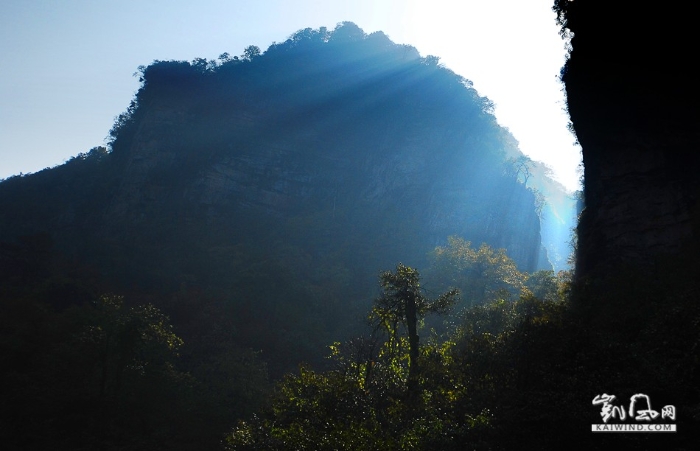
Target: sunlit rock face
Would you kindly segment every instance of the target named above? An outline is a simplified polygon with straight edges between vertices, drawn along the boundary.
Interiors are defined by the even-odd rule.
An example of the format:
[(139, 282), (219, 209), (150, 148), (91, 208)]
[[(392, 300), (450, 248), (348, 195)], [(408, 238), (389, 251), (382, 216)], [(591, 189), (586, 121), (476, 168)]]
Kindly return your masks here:
[(396, 45), (377, 33), (341, 43), (304, 41), (274, 46), (256, 60), (226, 64), (213, 71), (201, 71), (187, 63), (165, 62), (152, 65), (144, 71), (144, 86), (137, 97), (139, 107), (116, 141), (114, 155), (121, 162), (124, 174), (106, 213), (106, 223), (147, 223), (152, 215), (175, 215), (171, 206), (177, 204), (179, 222), (201, 222), (221, 232), (232, 222), (245, 222), (247, 217), (269, 217), (281, 224), (325, 224), (307, 244), (318, 253), (332, 252), (333, 243), (352, 241), (368, 246), (362, 252), (382, 256), (375, 264), (411, 263), (424, 264), (426, 253), (452, 235), (506, 249), (522, 270), (551, 269), (542, 246), (534, 195), (523, 184), (505, 175), (505, 154), (519, 153), (511, 134), (497, 125), (487, 98), (480, 98), (469, 82), (429, 60), (421, 59), (413, 48)]
[[(48, 230), (62, 251), (91, 262), (111, 277), (155, 289), (189, 284), (230, 291), (242, 278), (259, 274), (256, 264), (265, 265), (265, 274), (283, 272), (286, 264), (305, 282), (325, 287), (331, 282), (373, 287), (379, 270), (391, 269), (399, 262), (419, 268), (428, 267), (428, 254), (451, 235), (505, 249), (523, 271), (552, 268), (542, 247), (535, 196), (507, 167), (506, 156), (522, 156), (512, 135), (497, 124), (491, 103), (473, 89), (470, 82), (437, 64), (437, 58), (421, 58), (415, 48), (394, 44), (380, 32), (367, 35), (347, 24), (334, 32), (305, 30), (251, 60), (229, 60), (214, 64), (198, 62), (157, 62), (142, 70), (142, 85), (130, 109), (116, 121), (111, 151), (92, 152), (63, 166), (0, 185), (0, 207), (17, 213), (0, 218), (0, 230), (6, 237)], [(31, 210), (22, 224), (15, 219)]]
[(647, 267), (651, 272), (656, 257), (680, 253), (696, 241), (696, 216), (700, 179), (697, 174), (700, 161), (698, 125), (698, 93), (697, 78), (686, 59), (694, 50), (693, 26), (687, 17), (670, 4), (656, 4), (652, 7), (630, 1), (558, 1), (557, 5), (566, 11), (566, 24), (573, 33), (571, 56), (564, 73), (570, 115), (582, 149), (585, 168), (585, 208), (579, 226), (578, 270), (581, 275), (594, 274), (618, 264), (631, 264)]
[[(264, 136), (259, 131), (274, 127), (275, 118), (267, 111), (231, 112), (213, 147), (181, 146), (193, 140), (187, 134), (197, 130), (196, 121), (184, 111), (156, 108), (155, 112), (145, 112), (129, 148), (120, 185), (106, 213), (106, 224), (148, 224), (155, 215), (174, 215), (169, 205), (178, 204), (177, 210), (181, 216), (219, 230), (231, 221), (240, 222), (251, 216), (268, 216), (282, 223), (313, 218), (329, 223), (324, 233), (331, 234), (323, 247), (313, 243), (315, 236), (306, 244), (320, 252), (332, 252), (333, 242), (347, 241), (346, 233), (358, 233), (353, 239), (359, 243), (361, 235), (384, 241), (384, 246), (373, 251), (384, 255), (386, 262), (402, 260), (421, 262), (435, 245), (443, 244), (449, 235), (463, 236), (477, 244), (485, 242), (496, 248), (505, 248), (521, 269), (531, 271), (549, 266), (541, 246), (539, 219), (534, 208), (534, 196), (522, 183), (503, 177), (497, 159), (475, 146), (478, 139), (463, 130), (463, 124), (429, 111), (421, 122), (407, 123), (403, 115), (392, 112), (381, 118), (381, 124), (347, 123), (340, 134), (331, 133), (313, 122)], [(247, 128), (257, 138), (248, 145), (240, 143), (240, 129)], [(343, 218), (343, 228), (333, 229), (334, 218)]]

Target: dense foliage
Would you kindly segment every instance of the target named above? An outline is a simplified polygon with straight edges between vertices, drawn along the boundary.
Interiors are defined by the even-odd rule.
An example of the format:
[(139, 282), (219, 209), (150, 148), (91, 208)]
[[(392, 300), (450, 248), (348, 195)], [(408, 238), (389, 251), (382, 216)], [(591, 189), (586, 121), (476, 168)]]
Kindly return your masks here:
[(223, 323), (203, 304), (201, 317), (192, 319), (189, 326), (208, 331), (199, 333), (197, 340), (185, 344), (175, 331), (168, 316), (153, 305), (130, 302), (119, 296), (98, 294), (103, 284), (91, 273), (66, 261), (57, 261), (46, 236), (32, 236), (13, 244), (3, 243), (0, 249), (0, 269), (4, 277), (0, 288), (0, 352), (2, 356), (0, 421), (2, 428), (0, 434), (4, 449), (217, 449), (221, 432), (240, 416), (251, 412), (256, 400), (268, 390), (267, 371), (259, 356), (231, 341)]
[[(433, 336), (419, 347), (415, 328), (429, 310), (445, 313), (458, 291), (448, 292), (431, 302), (422, 296), (417, 270), (399, 264), (394, 272), (385, 272), (379, 277), (383, 292), (376, 300), (369, 318), (379, 326), (371, 336), (331, 346), (332, 370), (321, 373), (302, 367), (297, 375), (289, 375), (279, 384), (269, 409), (249, 421), (240, 423), (227, 439), (229, 449), (315, 449), (320, 450), (465, 449), (491, 449), (503, 446), (508, 440), (496, 439), (500, 423), (507, 415), (508, 397), (522, 386), (522, 377), (533, 377), (520, 369), (520, 351), (534, 352), (524, 334), (529, 329), (556, 328), (562, 322), (565, 305), (562, 299), (542, 302), (525, 292), (518, 301), (510, 302), (502, 299), (464, 311), (457, 328), (445, 337)], [(397, 325), (405, 324), (405, 333), (398, 333)], [(417, 298), (412, 315), (410, 307)]]
[[(700, 311), (692, 294), (669, 302), (670, 292), (643, 293), (631, 287), (635, 284), (648, 287), (631, 274), (620, 272), (614, 276), (620, 290), (605, 295), (580, 285), (572, 293), (569, 278), (542, 273), (535, 276), (543, 301), (524, 288), (517, 300), (498, 299), (468, 308), (454, 318), (456, 325), (445, 335), (432, 334), (420, 344), (417, 383), (412, 388), (410, 335), (374, 334), (330, 346), (333, 368), (322, 373), (303, 366), (279, 383), (268, 406), (250, 419), (239, 423), (226, 439), (227, 449), (334, 450), (404, 450), (463, 449), (486, 450), (606, 449), (615, 448), (692, 450), (696, 443), (698, 404), (698, 342), (696, 329), (700, 318)], [(661, 402), (676, 406), (678, 434), (592, 434), (589, 425), (601, 422), (600, 410), (591, 404), (594, 395), (613, 392), (622, 398), (637, 393), (649, 394), (658, 410)], [(393, 276), (407, 286), (415, 285), (415, 271), (399, 266)], [(376, 300), (374, 309), (383, 309), (383, 296)], [(635, 311), (623, 316), (619, 309)], [(605, 299), (592, 302), (594, 294)], [(383, 274), (379, 284), (387, 284)]]
[[(159, 308), (110, 295), (97, 295), (98, 281), (86, 271), (55, 259), (46, 236), (34, 236), (2, 248), (3, 283), (1, 297), (3, 424), (7, 425), (2, 439), (9, 449), (81, 449), (218, 449), (222, 444), (229, 449), (465, 449), (559, 449), (576, 440), (583, 449), (604, 449), (615, 443), (647, 448), (669, 444), (678, 449), (688, 449), (688, 434), (670, 436), (626, 435), (604, 440), (589, 433), (588, 424), (601, 421), (589, 402), (600, 390), (618, 393), (643, 392), (678, 407), (678, 428), (691, 432), (697, 403), (698, 343), (695, 332), (700, 316), (692, 291), (674, 289), (690, 276), (681, 261), (668, 262), (669, 284), (652, 292), (633, 272), (615, 274), (617, 290), (603, 294), (588, 285), (579, 285), (572, 296), (568, 274), (518, 273), (520, 293), (495, 289), (489, 297), (472, 301), (472, 305), (454, 301), (454, 291), (441, 296), (420, 281), (417, 270), (401, 265), (380, 275), (380, 288), (363, 335), (331, 344), (327, 368), (305, 366), (287, 375), (270, 391), (261, 358), (230, 339), (233, 329), (216, 304), (199, 304), (199, 314), (186, 327), (174, 328)], [(468, 256), (496, 256), (500, 253), (482, 245), (477, 250), (455, 236), (447, 247), (437, 247), (432, 255), (440, 255), (440, 268), (459, 282), (473, 276)], [(506, 258), (490, 263), (493, 270), (480, 274), (491, 287), (512, 279), (512, 261)], [(442, 311), (442, 330), (428, 330), (427, 325), (441, 323), (427, 314), (432, 310)], [(190, 301), (185, 296), (173, 300), (173, 312), (178, 304)], [(411, 298), (417, 308), (413, 318), (408, 307)], [(235, 428), (224, 438), (225, 429)]]

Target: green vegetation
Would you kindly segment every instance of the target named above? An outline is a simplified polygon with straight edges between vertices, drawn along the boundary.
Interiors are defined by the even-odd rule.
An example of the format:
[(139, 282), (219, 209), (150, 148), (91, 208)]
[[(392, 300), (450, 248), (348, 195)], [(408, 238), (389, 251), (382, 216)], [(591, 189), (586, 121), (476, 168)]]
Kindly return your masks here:
[[(517, 276), (519, 293), (495, 287), (486, 298), (458, 301), (455, 290), (433, 296), (436, 288), (422, 283), (417, 270), (403, 265), (379, 274), (380, 289), (368, 314), (369, 325), (355, 338), (332, 342), (326, 364), (304, 364), (270, 384), (262, 356), (243, 347), (235, 330), (248, 318), (235, 322), (227, 304), (183, 290), (168, 303), (169, 317), (158, 307), (115, 296), (95, 294), (100, 285), (93, 274), (57, 259), (46, 236), (32, 236), (2, 247), (0, 264), (6, 277), (0, 299), (3, 404), (0, 414), (8, 429), (1, 439), (12, 449), (74, 449), (85, 446), (106, 449), (355, 449), (465, 449), (561, 449), (575, 439), (582, 449), (604, 449), (610, 444), (590, 435), (587, 426), (601, 419), (589, 402), (603, 390), (624, 397), (640, 391), (678, 408), (678, 427), (691, 431), (699, 393), (694, 379), (698, 369), (696, 330), (700, 313), (692, 291), (687, 291), (691, 268), (681, 259), (663, 262), (670, 276), (654, 290), (633, 271), (620, 270), (607, 281), (572, 284), (567, 274), (518, 272), (509, 258), (483, 244), (477, 250), (457, 236), (433, 251), (430, 274), (440, 269), (454, 281), (483, 281), (481, 286), (498, 287)], [(663, 444), (657, 436), (632, 435), (613, 439), (613, 443), (648, 448)], [(689, 449), (687, 433), (664, 439), (677, 449)], [(481, 260), (489, 271), (474, 272), (474, 265)], [(441, 313), (442, 324), (428, 313)]]
[[(540, 300), (526, 287), (515, 301), (500, 298), (462, 310), (450, 332), (440, 336), (433, 332), (419, 347), (417, 358), (410, 344), (411, 331), (398, 335), (390, 320), (384, 331), (330, 346), (333, 368), (319, 372), (303, 366), (278, 384), (268, 406), (252, 418), (240, 422), (226, 438), (227, 449), (415, 450), (606, 449), (617, 447), (692, 449), (699, 394), (695, 380), (698, 371), (697, 332), (700, 310), (693, 296), (671, 299), (676, 290), (648, 292), (650, 285), (622, 269), (602, 286), (621, 288), (606, 294), (589, 284), (572, 285), (568, 277), (544, 272), (526, 277), (533, 288), (546, 294)], [(590, 433), (590, 424), (601, 422), (600, 411), (590, 404), (595, 395), (605, 392), (627, 398), (636, 392), (649, 394), (658, 410), (663, 403), (677, 406), (679, 434), (620, 434), (605, 437)], [(390, 288), (389, 299), (408, 299), (415, 295), (419, 277), (416, 271), (399, 264), (395, 273), (382, 273), (379, 285)], [(370, 318), (377, 321), (377, 310), (386, 312), (386, 291), (375, 303)], [(401, 301), (390, 312), (404, 311)], [(411, 365), (413, 361), (420, 362), (412, 377)], [(407, 316), (389, 317), (405, 321)]]
[[(456, 316), (448, 313), (456, 303), (458, 290), (449, 290), (439, 296), (426, 296), (417, 271), (402, 264), (380, 275), (380, 292), (371, 308), (367, 328), (355, 327), (366, 336), (332, 344), (330, 360), (303, 365), (300, 375), (287, 374), (272, 392), (265, 357), (246, 348), (238, 331), (248, 321), (257, 326), (253, 312), (184, 288), (161, 304), (170, 314), (153, 305), (112, 295), (99, 295), (104, 283), (87, 269), (61, 259), (45, 234), (3, 244), (0, 262), (7, 277), (1, 294), (2, 348), (6, 370), (1, 377), (6, 399), (0, 414), (14, 432), (3, 439), (17, 448), (92, 446), (97, 443), (104, 449), (162, 448), (173, 449), (217, 449), (225, 431), (238, 421), (246, 421), (227, 439), (230, 446), (314, 449), (316, 443), (328, 443), (327, 450), (344, 442), (349, 449), (445, 446), (455, 437), (438, 432), (446, 427), (460, 435), (490, 425), (490, 405), (470, 402), (473, 388), (494, 377), (487, 355), (504, 344), (525, 311), (537, 318), (556, 307), (526, 307), (535, 300), (484, 302)], [(434, 256), (454, 249), (452, 264), (446, 256), (439, 267), (465, 280), (469, 272), (459, 255), (483, 255), (490, 264), (480, 279), (493, 286), (515, 266), (509, 258), (483, 244), (478, 252), (459, 238), (451, 238), (449, 246), (436, 248)], [(314, 331), (302, 323), (333, 312), (318, 303), (299, 320), (300, 312), (286, 309), (287, 322), (269, 325), (301, 339)], [(441, 313), (454, 327), (440, 337), (433, 330), (421, 341), (418, 333), (430, 320), (430, 312)], [(255, 284), (257, 268), (251, 267), (246, 288), (252, 292), (266, 288)], [(541, 274), (539, 279), (542, 286), (558, 286), (554, 278)], [(481, 356), (479, 365), (463, 352)], [(285, 358), (298, 365), (299, 354)], [(562, 305), (559, 300), (545, 305)]]
[(471, 248), (471, 243), (461, 238), (452, 236), (448, 238), (448, 245), (443, 247), (437, 247), (432, 254), (431, 272), (432, 276), (431, 282), (442, 288), (452, 286), (459, 289), (466, 305), (477, 305), (501, 296), (518, 295), (525, 285), (526, 275), (517, 270), (516, 264), (506, 254), (504, 249), (495, 250), (484, 243), (477, 249)]
[(370, 336), (330, 346), (333, 369), (322, 373), (302, 366), (297, 375), (289, 375), (279, 384), (268, 408), (258, 416), (240, 423), (227, 438), (228, 449), (335, 450), (463, 449), (465, 442), (472, 449), (495, 449), (507, 443), (504, 439), (496, 440), (502, 415), (511, 400), (503, 396), (516, 394), (523, 377), (533, 377), (519, 369), (522, 351), (531, 351), (532, 342), (527, 335), (561, 326), (566, 304), (561, 301), (539, 301), (526, 291), (515, 303), (502, 299), (464, 311), (457, 329), (444, 338), (432, 335), (428, 341), (419, 346), (416, 327), (430, 310), (444, 313), (453, 303), (457, 290), (448, 292), (429, 302), (421, 292), (418, 271), (399, 264), (394, 272), (385, 272), (380, 275), (381, 296), (376, 300), (369, 316), (372, 323), (379, 325)]
[[(252, 413), (257, 401), (269, 388), (266, 368), (259, 356), (235, 343), (226, 329), (226, 319), (215, 313), (213, 305), (199, 305), (199, 314), (188, 322), (189, 330), (181, 329), (191, 341), (184, 342), (168, 316), (152, 304), (143, 304), (114, 295), (99, 295), (96, 291), (105, 285), (89, 271), (57, 259), (46, 236), (27, 236), (16, 243), (3, 243), (0, 247), (0, 268), (4, 276), (0, 294), (0, 352), (2, 356), (0, 421), (3, 425), (1, 438), (4, 449), (173, 449), (216, 449), (222, 432), (240, 417)], [(184, 307), (174, 302), (169, 310), (180, 315)]]

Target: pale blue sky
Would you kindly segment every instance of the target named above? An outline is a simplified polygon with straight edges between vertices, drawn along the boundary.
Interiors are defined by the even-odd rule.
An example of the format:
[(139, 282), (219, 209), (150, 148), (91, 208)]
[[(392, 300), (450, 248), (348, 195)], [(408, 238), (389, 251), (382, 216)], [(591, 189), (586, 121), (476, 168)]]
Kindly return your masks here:
[(367, 33), (382, 30), (395, 42), (414, 45), (422, 55), (432, 54), (440, 57), (444, 65), (473, 81), (476, 89), (496, 103), (496, 117), (516, 136), (524, 153), (553, 167), (558, 180), (571, 189), (578, 188), (580, 153), (566, 127), (568, 119), (563, 113), (564, 99), (557, 76), (565, 58), (565, 45), (557, 33), (551, 0), (402, 0), (300, 0), (296, 1), (264, 0), (251, 1), (199, 0), (2, 0), (0, 10), (0, 177), (33, 172), (62, 163), (72, 156), (103, 144), (116, 116), (126, 109), (139, 83), (132, 75), (141, 66), (156, 60), (205, 58), (214, 59), (224, 51), (237, 56), (251, 43), (265, 50), (273, 41), (280, 42), (301, 28), (325, 26), (332, 29), (340, 21), (353, 21)]

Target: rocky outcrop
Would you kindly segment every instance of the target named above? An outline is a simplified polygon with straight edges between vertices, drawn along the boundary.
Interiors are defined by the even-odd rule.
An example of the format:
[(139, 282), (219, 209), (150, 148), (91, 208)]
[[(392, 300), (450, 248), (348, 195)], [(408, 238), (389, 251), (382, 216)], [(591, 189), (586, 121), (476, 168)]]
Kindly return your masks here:
[[(230, 123), (230, 129), (222, 131), (216, 151), (205, 148), (180, 148), (192, 140), (181, 131), (195, 128), (185, 111), (157, 109), (143, 115), (131, 144), (119, 185), (105, 215), (105, 224), (117, 227), (124, 223), (135, 224), (149, 222), (157, 210), (162, 216), (164, 205), (178, 204), (177, 211), (196, 216), (184, 220), (198, 222), (202, 214), (209, 225), (254, 213), (266, 215), (284, 221), (307, 215), (312, 211), (345, 214), (357, 229), (369, 228), (362, 233), (410, 238), (412, 243), (393, 243), (399, 247), (390, 253), (396, 258), (419, 259), (436, 245), (444, 243), (449, 234), (463, 236), (476, 243), (485, 242), (494, 247), (505, 248), (521, 269), (532, 271), (538, 268), (542, 253), (539, 220), (534, 205), (534, 195), (517, 181), (502, 177), (498, 166), (489, 167), (484, 174), (473, 173), (474, 168), (496, 163), (472, 148), (475, 138), (460, 130), (460, 123), (429, 121), (422, 127), (418, 124), (397, 124), (392, 116), (385, 117), (382, 133), (367, 133), (357, 126), (352, 141), (331, 138), (312, 124), (296, 131), (257, 139), (253, 146), (239, 145), (236, 134), (229, 131), (243, 128), (266, 129), (274, 119), (264, 112), (238, 114), (241, 123)], [(107, 236), (119, 233), (108, 227)], [(190, 155), (200, 155), (193, 165)], [(411, 133), (403, 133), (407, 125)]]
[[(418, 267), (427, 266), (427, 253), (453, 235), (506, 250), (523, 271), (550, 267), (542, 247), (534, 194), (505, 170), (506, 156), (521, 155), (511, 134), (497, 124), (489, 101), (476, 93), (469, 81), (438, 65), (436, 58), (421, 58), (413, 48), (394, 44), (380, 32), (367, 36), (358, 29), (349, 34), (308, 31), (249, 60), (229, 60), (213, 65), (173, 61), (154, 63), (142, 71), (142, 86), (128, 111), (119, 117), (112, 134), (111, 153), (84, 159), (91, 165), (90, 181), (57, 198), (55, 209), (88, 213), (63, 216), (61, 225), (50, 219), (32, 225), (36, 231), (51, 231), (59, 247), (89, 260), (127, 283), (179, 285), (181, 280), (195, 280), (203, 286), (217, 286), (226, 291), (250, 266), (265, 265), (268, 276), (283, 267), (304, 265), (308, 281), (332, 270), (334, 280), (349, 280), (346, 271), (360, 285), (372, 286), (377, 272), (401, 262)], [(52, 179), (61, 171), (50, 170), (41, 177)], [(18, 184), (32, 185), (31, 177)]]
[(560, 0), (556, 2), (564, 26), (573, 34), (571, 55), (563, 73), (571, 119), (582, 150), (585, 169), (585, 206), (578, 229), (578, 271), (580, 276), (600, 274), (617, 265), (633, 265), (654, 272), (654, 262), (661, 257), (680, 253), (697, 241), (697, 202), (700, 191), (700, 178), (696, 175), (700, 164), (698, 124), (698, 88), (693, 70), (685, 60), (694, 50), (693, 23), (672, 4), (647, 5), (631, 1), (610, 2), (593, 0), (576, 1)]
[[(326, 224), (324, 246), (313, 245), (314, 240), (298, 244), (314, 248), (317, 254), (331, 253), (333, 242), (363, 242), (365, 256), (382, 255), (382, 266), (400, 260), (422, 264), (427, 252), (453, 235), (507, 250), (523, 271), (550, 267), (543, 252), (534, 195), (521, 183), (506, 175), (504, 155), (520, 154), (513, 136), (497, 125), (488, 100), (478, 96), (469, 81), (437, 65), (434, 59), (421, 59), (414, 49), (393, 44), (381, 33), (363, 36), (360, 29), (350, 40), (314, 40), (314, 32), (269, 48), (263, 55), (248, 61), (230, 61), (208, 69), (184, 62), (157, 62), (143, 70), (143, 85), (128, 116), (116, 127), (113, 158), (121, 163), (119, 181), (105, 213), (106, 237), (118, 236), (120, 224), (150, 224), (156, 218), (169, 218), (158, 234), (166, 237), (172, 224), (202, 224), (210, 237), (252, 217), (273, 218), (279, 224)], [(342, 224), (328, 225), (343, 217)]]

